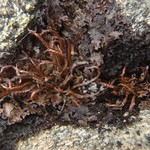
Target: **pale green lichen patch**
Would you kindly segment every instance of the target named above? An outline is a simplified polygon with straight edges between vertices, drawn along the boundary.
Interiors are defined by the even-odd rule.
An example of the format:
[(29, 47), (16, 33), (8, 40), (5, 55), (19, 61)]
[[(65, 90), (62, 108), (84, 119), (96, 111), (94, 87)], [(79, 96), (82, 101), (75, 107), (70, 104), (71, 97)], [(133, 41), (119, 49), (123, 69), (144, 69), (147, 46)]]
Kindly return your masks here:
[(21, 34), (22, 34), (24, 30), (28, 24), (31, 19), (33, 18), (34, 14), (33, 14), (37, 1), (35, 0), (30, 0), (32, 1), (26, 0), (0, 0), (0, 33), (1, 37), (0, 40), (0, 51), (9, 51), (12, 46), (16, 45), (17, 37)]

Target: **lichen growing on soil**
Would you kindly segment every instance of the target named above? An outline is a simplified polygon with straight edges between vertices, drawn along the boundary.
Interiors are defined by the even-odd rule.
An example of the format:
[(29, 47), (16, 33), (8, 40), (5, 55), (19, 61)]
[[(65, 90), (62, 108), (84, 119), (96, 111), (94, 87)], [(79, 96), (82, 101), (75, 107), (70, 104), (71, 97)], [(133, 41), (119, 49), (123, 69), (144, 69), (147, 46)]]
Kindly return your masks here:
[[(73, 103), (76, 107), (80, 108), (80, 102), (85, 101), (85, 99), (92, 98), (100, 93), (97, 91), (88, 90), (83, 92), (83, 88), (90, 87), (98, 78), (100, 74), (100, 69), (95, 63), (95, 65), (91, 63), (86, 60), (83, 60), (82, 56), (78, 55), (74, 48), (74, 46), (69, 40), (65, 40), (61, 38), (57, 32), (53, 30), (45, 30), (40, 33), (35, 32), (30, 30), (29, 32), (38, 38), (47, 49), (42, 54), (36, 53), (37, 56), (30, 58), (24, 51), (24, 56), (16, 66), (11, 65), (7, 65), (2, 67), (0, 72), (1, 78), (0, 90), (1, 106), (1, 117), (8, 120), (8, 124), (12, 124), (21, 121), (26, 115), (38, 113), (42, 112), (37, 108), (41, 106), (43, 107), (50, 106), (55, 108), (56, 110), (62, 112), (65, 108), (63, 107), (69, 107), (70, 103)], [(55, 35), (53, 37), (50, 33)]]
[[(141, 36), (136, 36), (132, 33), (130, 24), (126, 18), (120, 15), (119, 8), (114, 1), (98, 1), (92, 0), (88, 1), (84, 0), (66, 1), (53, 1), (49, 0), (47, 5), (46, 15), (42, 15), (42, 19), (37, 18), (39, 20), (28, 27), (35, 31), (28, 31), (32, 34), (23, 39), (16, 51), (8, 60), (1, 60), (1, 100), (0, 102), (2, 119), (0, 121), (2, 128), (1, 130), (5, 132), (13, 131), (17, 128), (21, 128), (21, 126), (31, 125), (24, 134), (19, 134), (18, 137), (24, 137), (43, 128), (51, 127), (54, 124), (73, 124), (83, 126), (97, 127), (101, 128), (105, 124), (112, 124), (119, 128), (124, 127), (125, 125), (133, 122), (130, 116), (138, 114), (139, 109), (148, 106), (150, 97), (149, 86), (150, 77), (149, 72), (149, 66), (148, 45), (146, 40), (148, 36), (145, 31)], [(20, 123), (6, 127), (6, 122), (12, 124), (21, 121)], [(42, 24), (37, 24), (42, 20)], [(7, 69), (11, 69), (11, 74)], [(45, 33), (44, 29), (48, 29)], [(54, 32), (46, 32), (51, 30)], [(1, 147), (5, 146), (2, 143)]]
[[(138, 99), (145, 99), (145, 101), (148, 99), (150, 91), (150, 85), (147, 81), (149, 77), (149, 66), (141, 67), (142, 72), (138, 78), (136, 74), (133, 74), (129, 77), (125, 76), (126, 72), (126, 67), (123, 68), (120, 78), (110, 79), (111, 83), (100, 78), (101, 70), (98, 64), (94, 63), (82, 56), (81, 52), (79, 53), (74, 47), (70, 40), (61, 38), (57, 31), (51, 29), (47, 30), (44, 30), (40, 33), (30, 30), (29, 29), (29, 33), (33, 35), (40, 40), (41, 43), (45, 46), (46, 50), (36, 53), (31, 57), (23, 51), (24, 55), (16, 65), (5, 65), (1, 67), (0, 74), (0, 107), (0, 114), (3, 119), (7, 119), (8, 124), (13, 124), (22, 121), (27, 115), (34, 114), (44, 114), (45, 108), (48, 107), (52, 107), (57, 113), (62, 115), (62, 119), (66, 121), (71, 121), (69, 114), (75, 112), (75, 113), (72, 117), (77, 119), (78, 123), (85, 126), (88, 122), (97, 121), (97, 115), (90, 114), (90, 111), (87, 106), (83, 106), (89, 104), (89, 108), (91, 102), (95, 105), (101, 97), (101, 93), (106, 91), (109, 87), (109, 95), (114, 94), (118, 100), (116, 100), (116, 104), (106, 104), (106, 98), (101, 102), (107, 110), (123, 109), (129, 101), (129, 98), (131, 98), (131, 103), (129, 107), (129, 111), (132, 111), (134, 109)], [(99, 97), (96, 101), (96, 99), (99, 94)], [(87, 119), (85, 116), (88, 114)]]
[[(69, 0), (70, 1), (58, 1), (60, 0), (54, 2), (49, 0), (49, 24), (56, 27), (62, 35), (70, 38), (73, 42), (78, 43), (80, 51), (82, 51), (83, 55), (90, 57), (95, 53), (99, 59), (99, 64), (102, 67), (104, 76), (109, 78), (118, 74), (125, 65), (131, 69), (142, 65), (149, 64), (150, 60), (149, 55), (149, 26), (145, 24), (143, 20), (139, 24), (140, 26), (145, 28), (144, 32), (140, 31), (137, 32), (133, 31), (132, 20), (128, 17), (121, 15), (121, 11), (118, 5), (115, 0), (100, 1), (94, 0), (87, 1), (85, 0), (78, 1), (78, 0), (73, 1)], [(146, 5), (147, 4), (143, 3), (145, 9)], [(136, 13), (133, 17), (136, 18)], [(141, 8), (137, 10), (142, 11)], [(137, 5), (140, 7), (140, 4)], [(133, 22), (134, 23), (134, 18)]]

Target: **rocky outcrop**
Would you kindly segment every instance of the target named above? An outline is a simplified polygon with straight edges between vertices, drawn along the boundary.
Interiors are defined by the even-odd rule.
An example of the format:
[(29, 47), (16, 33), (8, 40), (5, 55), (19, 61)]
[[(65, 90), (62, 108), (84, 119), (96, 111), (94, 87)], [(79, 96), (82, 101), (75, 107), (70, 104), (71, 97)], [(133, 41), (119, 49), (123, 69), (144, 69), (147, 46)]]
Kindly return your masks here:
[(0, 43), (0, 52), (3, 52), (10, 51), (13, 46), (14, 48), (17, 44), (18, 38), (21, 34), (23, 34), (29, 23), (33, 18), (35, 13), (35, 9), (37, 4), (37, 1), (35, 0), (28, 1), (28, 0), (7, 0), (0, 0), (0, 36), (1, 34)]

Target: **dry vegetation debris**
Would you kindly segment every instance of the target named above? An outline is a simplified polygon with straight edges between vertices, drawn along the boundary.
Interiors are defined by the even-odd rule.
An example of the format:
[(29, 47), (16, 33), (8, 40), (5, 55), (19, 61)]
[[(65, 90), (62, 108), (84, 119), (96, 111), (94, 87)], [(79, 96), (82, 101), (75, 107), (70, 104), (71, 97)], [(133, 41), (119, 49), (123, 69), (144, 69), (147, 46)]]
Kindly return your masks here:
[[(112, 107), (114, 108), (112, 109), (119, 109), (123, 107), (127, 102), (130, 96), (131, 98), (131, 103), (129, 107), (130, 112), (134, 107), (136, 103), (136, 100), (139, 98), (147, 97), (149, 95), (150, 91), (150, 85), (148, 81), (144, 82), (144, 81), (148, 75), (148, 72), (149, 66), (147, 66), (142, 68), (142, 73), (141, 73), (139, 78), (136, 77), (136, 74), (132, 74), (132, 76), (130, 77), (125, 77), (126, 67), (124, 67), (120, 76), (120, 82), (115, 85), (105, 85), (109, 88), (113, 89), (112, 93), (117, 96), (120, 95), (125, 95), (125, 96), (122, 101), (117, 100), (116, 104), (107, 104), (107, 106)], [(114, 80), (113, 82), (115, 82)]]
[[(128, 25), (127, 21), (124, 21), (117, 11), (119, 9), (110, 1), (106, 2), (102, 0), (98, 2), (93, 0), (87, 1), (58, 1), (48, 1), (49, 10), (46, 22), (52, 28), (48, 30), (44, 30), (40, 33), (30, 30), (29, 33), (38, 39), (40, 44), (43, 45), (38, 48), (34, 47), (29, 41), (27, 47), (27, 52), (23, 52), (22, 58), (18, 61), (16, 65), (7, 65), (1, 66), (0, 75), (0, 114), (2, 118), (7, 120), (8, 124), (19, 122), (28, 115), (33, 114), (40, 114), (44, 115), (48, 105), (54, 108), (58, 114), (64, 113), (63, 117), (67, 120), (74, 118), (80, 121), (80, 124), (85, 124), (86, 116), (87, 116), (87, 121), (96, 121), (98, 117), (95, 115), (88, 116), (88, 115), (93, 107), (97, 111), (101, 102), (107, 110), (121, 110), (127, 108), (127, 110), (132, 111), (139, 100), (144, 100), (143, 106), (149, 104), (150, 95), (149, 72), (149, 66), (141, 67), (142, 72), (138, 71), (139, 76), (136, 74), (131, 73), (126, 75), (126, 66), (122, 71), (121, 75), (112, 79), (103, 79), (101, 75), (105, 69), (101, 71), (100, 66), (103, 62), (103, 56), (102, 51), (105, 51), (108, 47), (112, 48), (111, 42), (112, 43), (124, 36), (124, 40), (128, 35), (125, 29)], [(125, 54), (129, 55), (131, 51), (129, 46), (128, 51), (120, 49), (115, 50), (115, 49), (109, 51), (107, 55), (113, 56), (109, 53), (114, 53), (121, 65), (119, 63), (120, 70), (123, 66), (122, 61), (126, 59)], [(109, 67), (114, 66), (113, 62), (117, 62), (111, 59), (112, 63), (109, 63)], [(35, 50), (35, 54), (30, 57), (30, 52)], [(109, 100), (104, 100), (109, 92)], [(103, 92), (104, 98), (100, 99)], [(40, 49), (42, 47), (46, 47), (44, 49)], [(117, 55), (118, 52), (120, 56)]]
[[(40, 33), (35, 32), (30, 30), (29, 32), (40, 40), (47, 50), (42, 53), (44, 54), (37, 54), (39, 58), (30, 58), (24, 51), (24, 56), (21, 61), (25, 63), (22, 67), (19, 63), (15, 66), (11, 65), (3, 66), (0, 71), (1, 77), (0, 91), (1, 105), (1, 115), (3, 119), (7, 119), (9, 124), (21, 121), (25, 116), (31, 114), (36, 113), (40, 113), (43, 107), (47, 105), (52, 105), (53, 107), (62, 106), (61, 108), (58, 108), (58, 111), (63, 111), (64, 107), (70, 103), (72, 103), (80, 108), (79, 99), (83, 101), (85, 99), (91, 98), (99, 93), (99, 91), (95, 92), (88, 90), (84, 93), (82, 88), (88, 86), (95, 81), (99, 77), (100, 73), (99, 67), (95, 64), (93, 64), (86, 60), (83, 60), (82, 56), (79, 56), (75, 50), (73, 44), (69, 40), (65, 40), (61, 38), (57, 32), (53, 30), (45, 30)], [(19, 100), (15, 100), (16, 97)], [(38, 107), (42, 107), (41, 109)]]
[[(126, 71), (126, 67), (124, 67), (121, 74), (119, 78), (112, 80), (110, 84), (106, 81), (99, 78), (101, 71), (98, 65), (99, 58), (95, 58), (95, 63), (87, 59), (80, 54), (75, 48), (72, 42), (68, 39), (64, 39), (54, 30), (50, 29), (48, 30), (44, 30), (40, 33), (30, 30), (29, 29), (29, 33), (34, 36), (45, 46), (46, 50), (41, 52), (37, 52), (36, 55), (31, 58), (29, 55), (24, 52), (22, 57), (20, 61), (15, 65), (6, 65), (1, 67), (0, 74), (0, 113), (2, 118), (7, 120), (8, 124), (13, 124), (20, 121), (28, 115), (33, 114), (45, 114), (45, 110), (46, 106), (52, 106), (56, 110), (58, 114), (65, 112), (65, 115), (62, 117), (67, 117), (67, 110), (69, 115), (69, 113), (74, 111), (75, 113), (74, 117), (79, 119), (81, 124), (84, 124), (84, 116), (89, 112), (88, 108), (84, 104), (88, 103), (90, 99), (94, 101), (96, 96), (106, 89), (110, 89), (110, 92), (118, 98), (118, 100), (114, 100), (116, 104), (111, 104), (111, 98), (110, 103), (105, 105), (109, 109), (123, 109), (124, 105), (129, 102), (131, 97), (131, 103), (129, 107), (129, 111), (133, 110), (136, 103), (137, 99), (148, 99), (148, 103), (149, 101), (150, 85), (148, 81), (149, 75), (149, 66), (141, 67), (142, 72), (138, 78), (135, 73), (130, 77), (125, 76)], [(90, 115), (87, 120), (92, 121), (97, 119), (97, 115)], [(98, 56), (93, 55), (93, 57), (98, 57)], [(105, 99), (103, 103), (106, 103)]]

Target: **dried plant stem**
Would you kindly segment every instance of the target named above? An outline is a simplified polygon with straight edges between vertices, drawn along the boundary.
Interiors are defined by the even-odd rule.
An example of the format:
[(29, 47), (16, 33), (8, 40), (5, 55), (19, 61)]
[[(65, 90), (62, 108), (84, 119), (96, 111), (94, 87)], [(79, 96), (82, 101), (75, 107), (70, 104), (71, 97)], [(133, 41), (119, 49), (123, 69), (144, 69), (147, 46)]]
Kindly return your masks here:
[(89, 81), (78, 84), (75, 85), (71, 88), (73, 89), (83, 86), (89, 85), (89, 84), (93, 82), (97, 79), (98, 79), (99, 75), (100, 75), (100, 71), (99, 67), (95, 66), (91, 66), (87, 68), (92, 69), (96, 69), (97, 73), (96, 77), (95, 77), (90, 80)]
[(2, 98), (9, 95), (17, 92), (20, 91), (25, 88), (29, 87), (34, 83), (28, 82), (23, 84), (22, 85), (10, 88), (8, 88), (7, 87), (6, 92), (0, 94), (0, 98)]
[(47, 49), (47, 50), (60, 56), (63, 58), (66, 57), (61, 53), (56, 51), (49, 47), (51, 46), (38, 34), (34, 31), (30, 30), (29, 29), (29, 33), (37, 37), (43, 44)]

